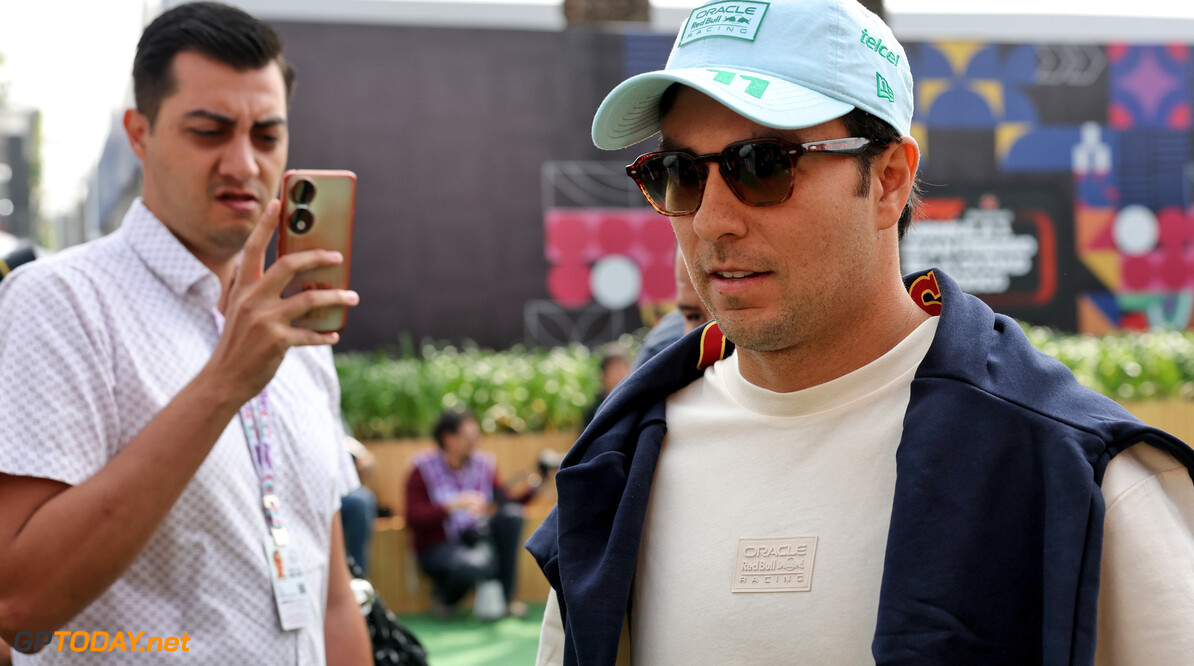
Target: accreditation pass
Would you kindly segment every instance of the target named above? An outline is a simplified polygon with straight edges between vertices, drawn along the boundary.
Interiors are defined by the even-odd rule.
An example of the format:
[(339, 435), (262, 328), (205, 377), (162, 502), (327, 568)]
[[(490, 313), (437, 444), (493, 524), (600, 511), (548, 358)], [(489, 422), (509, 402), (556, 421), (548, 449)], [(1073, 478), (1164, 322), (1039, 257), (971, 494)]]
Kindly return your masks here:
[(304, 578), (300, 558), (296, 548), (291, 545), (278, 546), (270, 536), (266, 536), (264, 542), (275, 599), (282, 628), (288, 631), (316, 625), (316, 614), (308, 584)]

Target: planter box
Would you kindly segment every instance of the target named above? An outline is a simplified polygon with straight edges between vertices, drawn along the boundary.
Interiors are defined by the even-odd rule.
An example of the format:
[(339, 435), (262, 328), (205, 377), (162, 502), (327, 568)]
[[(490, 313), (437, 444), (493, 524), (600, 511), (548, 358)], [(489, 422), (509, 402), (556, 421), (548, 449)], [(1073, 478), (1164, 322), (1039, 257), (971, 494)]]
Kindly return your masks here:
[[(405, 500), (405, 483), (410, 471), (411, 460), (416, 453), (437, 447), (433, 440), (428, 438), (364, 441), (365, 446), (377, 458), (377, 469), (366, 485), (377, 494), (379, 506), (389, 507), (395, 516), (403, 515)], [(523, 472), (535, 470), (540, 452), (547, 449), (565, 453), (575, 441), (576, 433), (534, 433), (518, 435), (506, 434), (484, 436), (478, 448), (493, 453), (496, 459), (500, 478), (505, 481)], [(555, 484), (545, 484), (532, 504), (546, 504), (549, 508), (555, 504)]]
[(1194, 401), (1179, 399), (1165, 399), (1165, 400), (1130, 402), (1121, 402), (1120, 404), (1139, 419), (1147, 424), (1166, 431), (1181, 439), (1186, 443), (1194, 445)]
[[(390, 508), (395, 517), (379, 520), (373, 542), (371, 579), (387, 604), (398, 613), (424, 612), (430, 605), (430, 582), (419, 573), (403, 520), (404, 489), (412, 455), (435, 446), (433, 439), (426, 438), (375, 441), (364, 443), (377, 459), (377, 470), (367, 484), (378, 496), (379, 505)], [(500, 478), (504, 481), (525, 470), (534, 470), (541, 450), (549, 449), (565, 453), (576, 439), (573, 433), (539, 434), (485, 436), (479, 448), (493, 452), (497, 460)], [(1194, 442), (1194, 401), (1172, 400), (1120, 403), (1129, 411), (1146, 423), (1171, 433), (1187, 442)], [(527, 602), (541, 602), (547, 597), (548, 585), (528, 552), (520, 551), (517, 598)], [(550, 511), (556, 500), (555, 485), (550, 477), (545, 482), (536, 498), (526, 506), (523, 539), (528, 538)]]
[[(412, 457), (417, 453), (437, 446), (431, 438), (386, 440), (363, 443), (377, 459), (377, 468), (366, 484), (377, 495), (379, 505), (390, 509), (395, 517), (378, 520), (372, 545), (370, 578), (386, 604), (397, 613), (423, 612), (430, 607), (430, 582), (419, 571), (403, 518), (406, 479), (409, 474)], [(479, 448), (495, 454), (500, 479), (505, 482), (524, 472), (536, 471), (540, 452), (545, 449), (566, 452), (575, 440), (575, 433), (536, 434), (484, 436)], [(541, 603), (546, 599), (549, 587), (530, 554), (520, 549), (518, 568), (517, 597), (524, 602)], [(523, 536), (524, 541), (542, 522), (556, 502), (555, 481), (549, 476), (534, 499), (525, 506)]]

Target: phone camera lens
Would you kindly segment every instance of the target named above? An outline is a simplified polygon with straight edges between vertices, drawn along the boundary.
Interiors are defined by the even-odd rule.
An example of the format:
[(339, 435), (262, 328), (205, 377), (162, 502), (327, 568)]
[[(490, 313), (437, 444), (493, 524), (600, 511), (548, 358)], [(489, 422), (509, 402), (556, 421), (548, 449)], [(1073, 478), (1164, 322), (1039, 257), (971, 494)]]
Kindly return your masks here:
[(290, 196), (292, 201), (297, 204), (309, 204), (315, 196), (316, 192), (314, 184), (309, 180), (305, 179), (298, 179), (292, 186), (290, 190)]
[(305, 208), (299, 208), (294, 211), (291, 216), (289, 222), (289, 227), (292, 233), (299, 235), (304, 234), (310, 231), (314, 224), (314, 217), (310, 210)]

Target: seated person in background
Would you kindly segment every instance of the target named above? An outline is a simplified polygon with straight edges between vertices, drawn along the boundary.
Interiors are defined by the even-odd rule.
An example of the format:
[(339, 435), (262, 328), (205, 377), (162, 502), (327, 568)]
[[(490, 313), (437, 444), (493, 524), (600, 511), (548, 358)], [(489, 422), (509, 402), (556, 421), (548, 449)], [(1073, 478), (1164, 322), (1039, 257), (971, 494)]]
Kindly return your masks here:
[(362, 443), (354, 437), (346, 434), (344, 440), (345, 447), (351, 456), (359, 478), (362, 484), (341, 498), (341, 515), (346, 551), (352, 563), (360, 567), (360, 575), (367, 577), (369, 569), (369, 555), (375, 523), (378, 516), (378, 508), (376, 496), (369, 488), (364, 485), (373, 474), (376, 468), (376, 459)]
[(628, 356), (620, 351), (609, 351), (603, 355), (600, 363), (601, 379), (601, 390), (595, 397), (594, 401), (584, 413), (581, 430), (585, 429), (592, 420), (602, 403), (619, 383), (629, 375), (631, 368)]
[(420, 568), (434, 581), (433, 612), (438, 617), (447, 617), (454, 606), (479, 582), (495, 579), (501, 582), (510, 615), (525, 615), (525, 606), (514, 599), (517, 557), (523, 523), (521, 506), (533, 497), (541, 482), (539, 475), (532, 475), (527, 482), (528, 488), (517, 496), (509, 497), (499, 480), (493, 455), (476, 449), (481, 433), (475, 417), (468, 413), (448, 411), (439, 416), (432, 434), (439, 448), (416, 455), (406, 486), (406, 521), (410, 529)]
[(712, 318), (695, 289), (681, 254), (677, 250), (674, 263), (676, 290), (676, 309), (661, 318), (647, 334), (631, 368), (632, 371), (643, 365), (648, 360), (684, 335), (694, 330)]

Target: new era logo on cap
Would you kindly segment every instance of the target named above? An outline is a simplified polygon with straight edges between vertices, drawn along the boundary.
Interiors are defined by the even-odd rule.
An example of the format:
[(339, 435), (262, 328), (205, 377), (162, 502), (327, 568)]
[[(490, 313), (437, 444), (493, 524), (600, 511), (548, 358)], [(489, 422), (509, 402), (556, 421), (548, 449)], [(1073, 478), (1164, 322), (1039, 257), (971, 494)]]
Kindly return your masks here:
[(895, 103), (895, 94), (893, 89), (889, 83), (880, 73), (876, 72), (876, 77), (877, 95), (879, 98), (886, 99), (891, 103)]
[(747, 0), (731, 0), (705, 5), (693, 10), (684, 26), (677, 48), (706, 37), (730, 37), (753, 42), (770, 3)]

